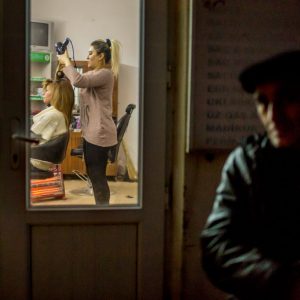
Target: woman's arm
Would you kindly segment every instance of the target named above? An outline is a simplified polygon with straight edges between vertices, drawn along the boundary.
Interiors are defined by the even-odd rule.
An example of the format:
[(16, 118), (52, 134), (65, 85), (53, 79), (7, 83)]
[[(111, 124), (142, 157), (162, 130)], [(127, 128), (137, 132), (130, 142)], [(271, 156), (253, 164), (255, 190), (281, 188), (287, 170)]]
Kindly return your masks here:
[(83, 74), (78, 73), (73, 66), (69, 65), (69, 66), (63, 68), (63, 71), (65, 75), (70, 81), (73, 85), (79, 88), (85, 88), (100, 87), (109, 84), (114, 81), (113, 80), (113, 75), (110, 69), (102, 69), (98, 71), (93, 71), (87, 72)]
[(60, 55), (57, 55), (57, 56), (59, 63), (65, 66), (69, 66), (73, 64), (72, 63), (68, 53), (67, 48), (64, 53)]
[(57, 56), (60, 63), (64, 65), (63, 71), (65, 75), (75, 87), (82, 88), (100, 87), (104, 85), (113, 80), (113, 75), (110, 69), (103, 69), (99, 72), (87, 72), (83, 74), (78, 73), (76, 70), (73, 66), (71, 61), (67, 50), (63, 53), (65, 54), (59, 55)]

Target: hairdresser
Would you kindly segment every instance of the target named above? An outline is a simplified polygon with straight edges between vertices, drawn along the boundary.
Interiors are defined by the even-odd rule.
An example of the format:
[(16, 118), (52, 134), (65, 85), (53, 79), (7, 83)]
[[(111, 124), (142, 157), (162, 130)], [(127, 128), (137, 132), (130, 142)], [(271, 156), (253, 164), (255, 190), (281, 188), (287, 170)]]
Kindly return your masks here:
[(88, 62), (88, 66), (91, 70), (83, 74), (78, 73), (72, 64), (67, 49), (62, 55), (58, 55), (58, 59), (59, 63), (64, 65), (63, 72), (75, 87), (81, 88), (80, 93), (80, 112), (83, 143), (83, 150), (87, 173), (92, 183), (96, 205), (109, 205), (110, 192), (106, 176), (106, 168), (108, 157), (108, 152), (111, 147), (117, 144), (117, 133), (116, 126), (112, 117), (112, 99), (114, 80), (118, 75), (119, 63), (119, 51), (120, 45), (118, 41), (112, 40), (103, 40), (99, 39), (92, 42), (89, 49), (87, 58)]

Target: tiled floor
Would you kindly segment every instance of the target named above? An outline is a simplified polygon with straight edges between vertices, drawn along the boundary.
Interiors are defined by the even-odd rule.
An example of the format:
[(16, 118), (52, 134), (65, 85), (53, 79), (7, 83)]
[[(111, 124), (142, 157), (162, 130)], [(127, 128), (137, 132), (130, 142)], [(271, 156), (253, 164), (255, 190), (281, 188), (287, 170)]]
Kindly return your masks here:
[[(33, 206), (45, 206), (78, 205), (94, 205), (95, 203), (94, 198), (87, 186), (82, 180), (76, 179), (68, 179), (64, 181), (66, 194), (65, 199), (57, 200), (43, 201), (34, 203)], [(138, 182), (113, 181), (108, 181), (111, 190), (110, 205), (134, 205), (138, 203)]]

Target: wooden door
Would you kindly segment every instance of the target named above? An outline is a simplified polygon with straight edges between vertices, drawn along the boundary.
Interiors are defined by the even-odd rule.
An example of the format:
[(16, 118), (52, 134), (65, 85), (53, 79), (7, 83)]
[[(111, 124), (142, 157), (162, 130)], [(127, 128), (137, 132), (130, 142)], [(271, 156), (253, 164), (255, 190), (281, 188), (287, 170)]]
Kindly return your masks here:
[(141, 131), (143, 136), (140, 140), (140, 172), (139, 205), (112, 209), (95, 209), (82, 207), (68, 208), (31, 208), (28, 201), (28, 179), (26, 149), (27, 145), (17, 140), (12, 139), (12, 134), (27, 135), (29, 125), (26, 116), (29, 107), (26, 102), (28, 91), (28, 48), (25, 32), (25, 28), (28, 32), (29, 6), (28, 1), (10, 0), (0, 0), (0, 128), (1, 151), (0, 156), (0, 192), (0, 299), (32, 299), (36, 300), (97, 299), (163, 299), (163, 290), (164, 192), (166, 89), (165, 67), (166, 63), (166, 1), (160, 1), (159, 7), (155, 0), (148, 0), (143, 3), (142, 18), (144, 24), (142, 45), (143, 57), (141, 61), (143, 78), (141, 95), (143, 96), (141, 116)]

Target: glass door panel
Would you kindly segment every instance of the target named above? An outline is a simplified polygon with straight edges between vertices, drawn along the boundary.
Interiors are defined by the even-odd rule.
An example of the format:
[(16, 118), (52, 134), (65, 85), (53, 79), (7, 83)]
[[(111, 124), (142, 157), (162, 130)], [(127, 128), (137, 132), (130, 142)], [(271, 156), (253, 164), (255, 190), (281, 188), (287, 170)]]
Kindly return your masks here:
[[(141, 122), (140, 118), (142, 74), (141, 66), (142, 24), (141, 20), (142, 4), (140, 0), (114, 0), (108, 1), (100, 0), (84, 1), (80, 0), (70, 6), (70, 1), (66, 0), (31, 0), (30, 21), (28, 36), (29, 59), (28, 117), (28, 134), (38, 142), (28, 148), (28, 193), (27, 206), (33, 209), (59, 207), (115, 208), (140, 205), (139, 192), (139, 170), (140, 166), (139, 147), (139, 129)], [(119, 74), (114, 82), (110, 104), (111, 112), (105, 115), (107, 117), (110, 113), (118, 134), (118, 144), (109, 149), (105, 173), (109, 189), (109, 202), (101, 203), (95, 200), (95, 188), (97, 181), (90, 178), (91, 171), (87, 171), (86, 163), (89, 152), (83, 150), (83, 131), (81, 119), (84, 113), (80, 110), (81, 96), (89, 87), (72, 86), (74, 93), (74, 102), (71, 121), (66, 135), (64, 130), (60, 130), (51, 123), (47, 123), (43, 129), (36, 130), (55, 109), (63, 113), (63, 109), (58, 108), (53, 95), (47, 96), (47, 88), (53, 94), (54, 87), (53, 82), (58, 81), (61, 68), (57, 56), (57, 49), (66, 42), (66, 48), (71, 59), (73, 66), (80, 76), (85, 76), (87, 72), (93, 72), (93, 65), (88, 64), (87, 56), (91, 46), (91, 42), (98, 39), (109, 40), (116, 40), (120, 42), (120, 61)], [(66, 75), (63, 79), (70, 80)], [(93, 141), (86, 141), (93, 145)], [(53, 97), (48, 104), (49, 98)]]

